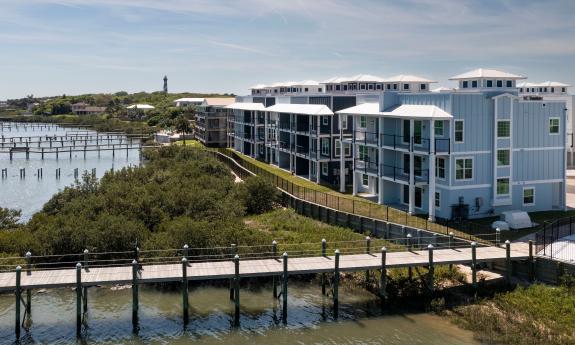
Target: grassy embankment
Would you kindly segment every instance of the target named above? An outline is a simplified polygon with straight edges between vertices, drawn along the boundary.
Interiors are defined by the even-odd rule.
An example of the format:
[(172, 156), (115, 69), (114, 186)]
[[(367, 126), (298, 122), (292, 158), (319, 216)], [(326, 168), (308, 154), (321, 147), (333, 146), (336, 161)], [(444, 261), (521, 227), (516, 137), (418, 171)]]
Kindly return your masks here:
[(575, 344), (575, 287), (565, 285), (557, 287), (536, 284), (525, 288), (519, 288), (510, 292), (499, 294), (491, 299), (486, 299), (476, 304), (458, 307), (448, 314), (454, 322), (460, 326), (473, 331), (478, 339), (489, 344), (529, 345), (542, 344)]

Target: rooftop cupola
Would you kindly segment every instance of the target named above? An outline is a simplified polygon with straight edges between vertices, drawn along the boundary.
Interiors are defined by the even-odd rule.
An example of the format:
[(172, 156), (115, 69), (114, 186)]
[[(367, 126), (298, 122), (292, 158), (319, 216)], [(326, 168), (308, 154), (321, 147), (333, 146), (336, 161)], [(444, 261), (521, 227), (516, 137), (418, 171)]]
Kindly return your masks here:
[(480, 68), (451, 77), (449, 80), (454, 80), (458, 81), (458, 88), (461, 90), (488, 89), (515, 89), (517, 80), (526, 79), (526, 77), (510, 73), (492, 69), (486, 69)]

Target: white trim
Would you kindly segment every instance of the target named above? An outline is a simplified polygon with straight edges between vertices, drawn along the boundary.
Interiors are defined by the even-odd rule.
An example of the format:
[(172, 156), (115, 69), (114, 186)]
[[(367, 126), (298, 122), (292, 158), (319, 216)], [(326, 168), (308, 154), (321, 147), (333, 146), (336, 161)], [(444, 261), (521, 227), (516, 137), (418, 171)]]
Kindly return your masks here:
[[(512, 184), (511, 177), (509, 176), (497, 176), (496, 179), (496, 197), (504, 197), (509, 198), (511, 195)], [(508, 181), (508, 192), (504, 194), (499, 194), (497, 191), (497, 184), (499, 179), (507, 179)]]
[(534, 184), (539, 184), (556, 183), (560, 182), (562, 183), (566, 182), (565, 180), (561, 179), (550, 179), (546, 180), (535, 180), (519, 181), (513, 182), (513, 185), (517, 185)]
[[(453, 140), (454, 138), (454, 143), (461, 144), (463, 144), (465, 141), (465, 121), (462, 119), (456, 119), (453, 124), (454, 130), (454, 135)], [(457, 131), (456, 127), (457, 122), (461, 122), (463, 125), (461, 132), (462, 134), (462, 139), (461, 141), (457, 141), (456, 138), (456, 131)]]
[(536, 151), (555, 150), (561, 150), (565, 149), (564, 145), (563, 147), (538, 147), (520, 148), (515, 148), (512, 150), (513, 152), (524, 151)]
[[(465, 156), (467, 157), (462, 157), (454, 159), (454, 168), (453, 172), (455, 180), (456, 181), (467, 181), (465, 182), (473, 181), (475, 177), (474, 168), (475, 166), (474, 161), (474, 157), (470, 156)], [(471, 169), (472, 173), (472, 178), (468, 179), (466, 178), (458, 179), (457, 176), (457, 160), (465, 160), (467, 159), (471, 159), (472, 163)], [(463, 169), (465, 173), (465, 166)]]
[(437, 176), (439, 169), (437, 165), (438, 160), (443, 160), (444, 162), (443, 170), (444, 174), (444, 177), (434, 176), (434, 178), (439, 180), (444, 181), (446, 180), (447, 164), (447, 159), (443, 157), (437, 157), (436, 155), (435, 160), (435, 162), (434, 163), (436, 167), (435, 172)]
[(451, 155), (470, 155), (487, 154), (491, 154), (492, 152), (493, 151), (489, 151), (485, 150), (487, 151), (465, 151), (455, 152), (451, 152)]
[[(536, 189), (534, 186), (530, 186), (528, 187), (523, 187), (522, 190), (522, 205), (525, 207), (534, 206), (536, 202), (535, 203), (536, 197)], [(525, 203), (525, 190), (527, 190), (529, 189), (533, 190), (533, 202), (531, 203)]]
[(472, 189), (485, 188), (489, 188), (493, 186), (490, 184), (484, 184), (468, 185), (452, 186), (448, 186), (437, 184), (436, 185), (436, 186), (442, 189), (449, 190), (457, 190)]

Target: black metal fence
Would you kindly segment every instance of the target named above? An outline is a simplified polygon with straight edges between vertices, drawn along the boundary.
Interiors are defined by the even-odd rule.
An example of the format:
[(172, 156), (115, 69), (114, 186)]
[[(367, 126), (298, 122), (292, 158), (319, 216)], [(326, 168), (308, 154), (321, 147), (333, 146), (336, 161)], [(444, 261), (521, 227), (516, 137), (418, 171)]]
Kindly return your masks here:
[(552, 221), (548, 221), (543, 224), (543, 229), (536, 233), (536, 250), (537, 254), (557, 260), (571, 262), (575, 261), (575, 238), (570, 236), (575, 235), (575, 217), (566, 217)]

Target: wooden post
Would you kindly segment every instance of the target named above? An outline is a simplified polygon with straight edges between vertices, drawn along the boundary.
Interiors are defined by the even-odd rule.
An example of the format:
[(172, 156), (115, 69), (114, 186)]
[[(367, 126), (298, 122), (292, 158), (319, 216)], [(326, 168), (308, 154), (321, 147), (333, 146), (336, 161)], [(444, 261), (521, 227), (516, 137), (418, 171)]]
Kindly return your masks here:
[(20, 318), (21, 296), (21, 267), (17, 265), (16, 269), (15, 298), (16, 298), (15, 303), (15, 331), (16, 339), (20, 338)]
[(535, 263), (533, 253), (533, 241), (531, 240), (528, 241), (529, 247), (529, 278), (532, 283), (535, 279)]
[(82, 289), (81, 276), (82, 264), (78, 262), (76, 265), (76, 336), (79, 337), (81, 336), (82, 314)]
[[(321, 277), (322, 295), (326, 296), (326, 274), (322, 272)], [(327, 243), (326, 239), (322, 239), (322, 249), (321, 254), (324, 259), (326, 256)]]
[[(234, 290), (233, 279), (230, 279), (229, 284), (229, 288), (230, 294), (229, 296), (230, 300), (234, 300)], [(237, 253), (237, 245), (235, 244), (231, 244), (231, 249), (232, 255), (236, 255)]]
[(496, 238), (495, 243), (496, 241), (496, 246), (499, 247), (500, 245), (500, 240), (501, 232), (500, 228), (496, 228)]
[[(31, 289), (27, 287), (26, 292), (26, 299), (25, 310), (25, 314), (28, 320), (31, 320)], [(32, 274), (31, 255), (32, 255), (30, 251), (29, 251), (24, 255), (26, 256), (27, 270), (27, 276), (29, 276)]]
[(185, 244), (183, 247), (183, 258), (186, 258), (184, 259), (189, 260), (189, 248), (188, 244)]
[(185, 327), (188, 323), (189, 319), (189, 313), (188, 284), (187, 269), (188, 265), (188, 261), (186, 257), (182, 257), (182, 287), (183, 309), (183, 319), (184, 325)]
[(506, 284), (509, 286), (511, 283), (511, 267), (510, 248), (510, 241), (508, 240), (505, 241), (506, 251), (506, 274), (505, 276), (506, 280)]
[(132, 310), (132, 316), (133, 332), (136, 333), (138, 332), (138, 312), (139, 308), (138, 293), (138, 261), (133, 259), (132, 264), (132, 297), (133, 301)]
[[(368, 235), (366, 238), (366, 254), (368, 254), (369, 256), (371, 249), (371, 239)], [(366, 288), (369, 284), (370, 276), (370, 272), (371, 271), (367, 270), (365, 272), (365, 280)]]
[(431, 244), (428, 245), (429, 261), (428, 284), (428, 286), (432, 294), (434, 291), (434, 273), (433, 254), (433, 250), (434, 246)]
[(475, 293), (477, 292), (477, 287), (478, 289), (477, 282), (477, 272), (476, 253), (477, 242), (473, 242), (471, 243), (472, 255), (472, 261), (471, 265), (472, 273), (472, 286)]
[(235, 277), (234, 280), (234, 291), (235, 289), (234, 298), (235, 309), (234, 316), (234, 324), (237, 328), (238, 327), (240, 323), (240, 296), (239, 292), (240, 288), (240, 279), (239, 262), (240, 258), (238, 254), (236, 254), (234, 258)]
[[(277, 287), (276, 276), (272, 276), (273, 295), (274, 300), (276, 297), (277, 299)], [(277, 243), (274, 239), (272, 242), (272, 256), (275, 261), (277, 257)]]
[(386, 272), (387, 274), (386, 265), (386, 255), (387, 251), (386, 247), (382, 247), (381, 250), (381, 267), (380, 286), (380, 290), (379, 292), (381, 301), (385, 303), (386, 295), (386, 289), (387, 281)]
[(288, 286), (288, 253), (284, 251), (283, 256), (283, 273), (282, 294), (282, 319), (284, 324), (287, 323), (287, 296), (288, 290), (287, 292)]
[[(407, 250), (411, 252), (412, 250), (412, 243), (411, 238), (412, 240), (412, 235), (408, 233), (406, 236), (406, 244)], [(418, 232), (420, 232), (419, 229)]]
[(335, 265), (333, 281), (333, 298), (334, 318), (336, 319), (338, 318), (339, 300), (338, 296), (339, 278), (339, 273), (340, 275), (339, 269), (340, 253), (339, 249), (335, 249)]

